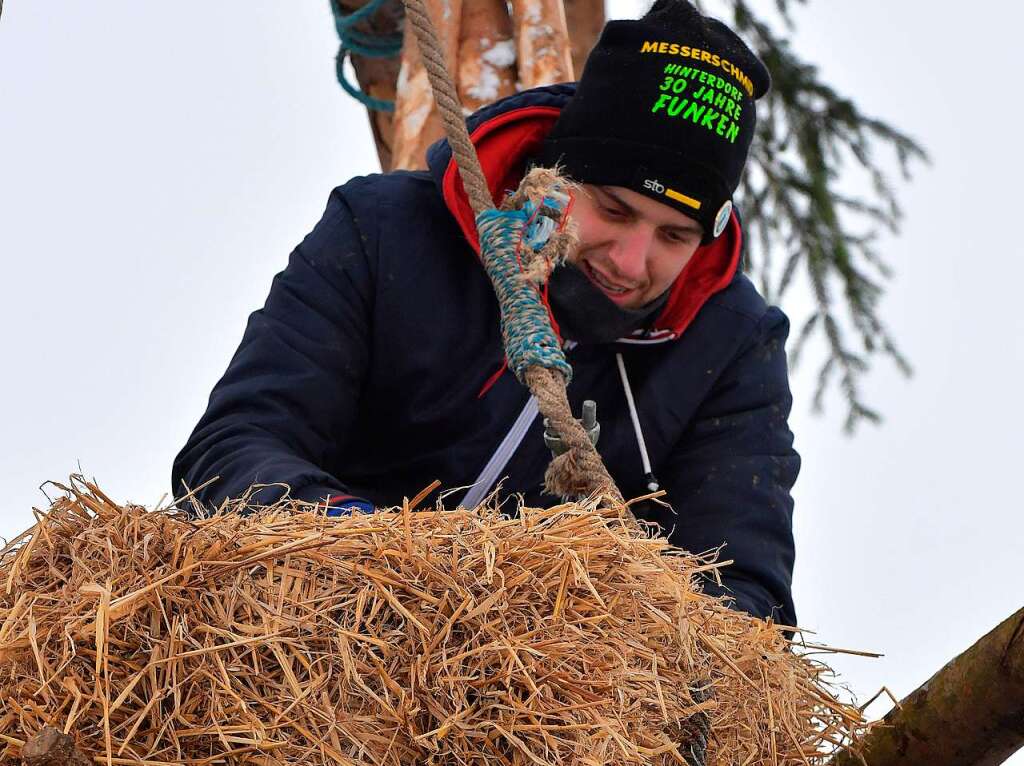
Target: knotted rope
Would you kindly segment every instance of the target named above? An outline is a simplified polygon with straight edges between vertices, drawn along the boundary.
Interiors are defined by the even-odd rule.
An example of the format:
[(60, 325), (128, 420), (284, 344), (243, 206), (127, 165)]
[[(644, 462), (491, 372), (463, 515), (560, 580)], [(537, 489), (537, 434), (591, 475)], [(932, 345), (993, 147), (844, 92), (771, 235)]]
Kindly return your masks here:
[(551, 170), (535, 169), (524, 179), (518, 191), (505, 200), (500, 211), (494, 209), (493, 200), (466, 127), (462, 109), (442, 49), (424, 0), (405, 0), (406, 22), (412, 25), (452, 152), (476, 218), (484, 264), (498, 297), (506, 355), (510, 367), (536, 398), (541, 414), (548, 419), (569, 449), (553, 459), (544, 478), (548, 491), (561, 496), (603, 495), (621, 503), (622, 497), (581, 423), (572, 414), (565, 390), (572, 372), (552, 327), (540, 290), (552, 269), (575, 251), (576, 237), (563, 223), (569, 207), (569, 184)]
[(573, 373), (549, 321), (546, 307), (538, 298), (538, 287), (545, 284), (552, 268), (565, 259), (576, 238), (556, 225), (556, 221), (563, 218), (571, 198), (556, 174), (543, 170), (533, 178), (533, 196), (522, 191), (504, 201), (501, 210), (484, 210), (477, 217), (482, 259), (499, 301), (503, 339), (509, 367), (523, 384), (528, 367), (536, 366), (559, 371), (568, 381)]

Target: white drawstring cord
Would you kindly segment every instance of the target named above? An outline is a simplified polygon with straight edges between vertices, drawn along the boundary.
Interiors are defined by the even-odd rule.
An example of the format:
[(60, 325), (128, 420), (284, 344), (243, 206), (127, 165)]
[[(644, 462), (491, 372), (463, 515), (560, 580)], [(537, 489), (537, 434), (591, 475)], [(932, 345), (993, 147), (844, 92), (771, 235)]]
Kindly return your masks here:
[(655, 492), (659, 490), (660, 486), (656, 478), (653, 474), (633, 395), (629, 382), (623, 358), (621, 353), (616, 353), (616, 360), (628, 407), (641, 457), (644, 474), (644, 478), (647, 482), (648, 491)]

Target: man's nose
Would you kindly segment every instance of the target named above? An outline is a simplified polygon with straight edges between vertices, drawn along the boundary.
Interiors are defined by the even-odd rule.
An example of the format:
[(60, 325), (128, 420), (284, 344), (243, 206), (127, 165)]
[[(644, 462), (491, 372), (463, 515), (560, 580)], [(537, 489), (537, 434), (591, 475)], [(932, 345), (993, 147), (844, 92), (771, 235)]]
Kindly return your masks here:
[(632, 282), (638, 282), (642, 281), (646, 272), (646, 264), (653, 241), (654, 231), (653, 227), (639, 225), (630, 228), (629, 232), (624, 232), (616, 241), (609, 254), (612, 264), (615, 268), (617, 273), (613, 275)]

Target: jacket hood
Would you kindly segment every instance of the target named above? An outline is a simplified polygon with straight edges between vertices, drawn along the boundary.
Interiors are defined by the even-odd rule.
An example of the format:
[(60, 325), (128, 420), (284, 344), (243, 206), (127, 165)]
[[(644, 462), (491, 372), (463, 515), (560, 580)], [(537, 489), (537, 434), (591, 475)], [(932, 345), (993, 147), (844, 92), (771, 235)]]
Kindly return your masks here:
[[(575, 93), (575, 84), (567, 83), (533, 89), (505, 98), (478, 111), (467, 119), (467, 126), (495, 204), (517, 187), (523, 176), (527, 161), (537, 155), (545, 138), (554, 125), (563, 107)], [(742, 240), (742, 232), (737, 214), (733, 212), (725, 231), (714, 241), (699, 248), (672, 285), (667, 303), (650, 330), (641, 330), (620, 342), (645, 344), (667, 341), (680, 336), (709, 298), (730, 284), (739, 268)], [(471, 246), (479, 255), (479, 241), (472, 209), (447, 140), (441, 140), (431, 146), (427, 154), (428, 166), (451, 212)]]

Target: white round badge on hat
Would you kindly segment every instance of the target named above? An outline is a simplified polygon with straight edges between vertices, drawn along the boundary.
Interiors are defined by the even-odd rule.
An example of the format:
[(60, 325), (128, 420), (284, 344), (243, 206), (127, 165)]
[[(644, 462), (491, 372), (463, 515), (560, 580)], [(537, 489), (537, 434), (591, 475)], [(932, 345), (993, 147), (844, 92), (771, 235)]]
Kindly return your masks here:
[(715, 217), (713, 233), (713, 237), (716, 238), (724, 231), (729, 221), (733, 207), (732, 200), (727, 200), (721, 207)]

